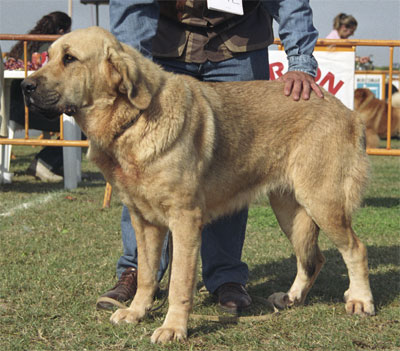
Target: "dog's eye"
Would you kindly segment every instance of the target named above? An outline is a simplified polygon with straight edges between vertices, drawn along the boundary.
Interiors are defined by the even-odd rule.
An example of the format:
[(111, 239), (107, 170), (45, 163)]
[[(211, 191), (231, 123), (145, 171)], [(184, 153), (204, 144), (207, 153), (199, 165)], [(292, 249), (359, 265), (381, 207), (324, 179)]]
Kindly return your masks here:
[(67, 54), (65, 54), (63, 58), (63, 63), (65, 66), (77, 60), (74, 56)]

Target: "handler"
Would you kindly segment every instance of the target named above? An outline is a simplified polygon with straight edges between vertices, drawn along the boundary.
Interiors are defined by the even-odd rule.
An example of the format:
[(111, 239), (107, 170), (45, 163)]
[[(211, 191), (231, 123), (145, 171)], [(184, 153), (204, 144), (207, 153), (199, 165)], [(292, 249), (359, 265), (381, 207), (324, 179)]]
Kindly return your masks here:
[[(322, 99), (322, 92), (315, 82), (317, 63), (312, 55), (318, 34), (312, 23), (312, 13), (308, 0), (242, 1), (238, 0), (234, 3), (243, 9), (243, 15), (231, 13), (232, 9), (220, 5), (234, 2), (198, 0), (194, 1), (118, 0), (110, 0), (110, 17), (111, 31), (121, 41), (134, 47), (169, 71), (190, 75), (202, 81), (244, 81), (269, 79), (268, 51), (267, 47), (273, 42), (272, 17), (279, 23), (279, 35), (285, 48), (289, 63), (289, 71), (279, 79), (285, 82), (283, 94), (290, 96), (295, 100), (308, 99), (312, 90)], [(251, 299), (245, 288), (248, 278), (248, 267), (241, 259), (248, 213), (247, 208), (228, 217), (220, 218), (203, 228), (201, 250), (203, 279), (207, 290), (216, 296), (221, 307), (229, 311), (235, 312), (251, 305)], [(137, 284), (137, 250), (135, 234), (130, 219), (128, 209), (124, 206), (121, 221), (123, 253), (117, 264), (117, 274), (119, 279), (116, 285), (102, 296), (122, 302), (132, 299), (136, 292)], [(164, 246), (158, 278), (161, 279), (168, 265), (167, 240)], [(113, 303), (101, 301), (101, 296), (97, 303), (98, 308), (108, 309), (113, 308)], [(213, 2), (222, 7), (211, 9)]]

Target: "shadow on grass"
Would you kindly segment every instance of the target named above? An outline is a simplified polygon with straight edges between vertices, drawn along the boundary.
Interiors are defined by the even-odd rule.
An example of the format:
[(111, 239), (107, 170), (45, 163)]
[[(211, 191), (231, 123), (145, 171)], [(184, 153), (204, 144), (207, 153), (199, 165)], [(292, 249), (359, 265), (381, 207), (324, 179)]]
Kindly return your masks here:
[[(253, 303), (250, 308), (240, 313), (239, 316), (259, 316), (264, 315), (274, 317), (270, 307), (262, 301), (275, 292), (287, 292), (296, 276), (296, 257), (291, 257), (263, 265), (258, 265), (251, 269), (248, 290), (253, 299)], [(390, 304), (399, 296), (398, 273), (393, 267), (400, 265), (399, 246), (388, 246), (384, 247), (368, 246), (370, 274), (370, 282), (376, 308), (379, 314), (379, 309)], [(348, 288), (349, 281), (346, 267), (339, 252), (335, 248), (323, 252), (327, 261), (309, 294), (305, 304), (312, 305), (316, 303), (328, 304), (337, 303), (343, 303), (343, 312), (344, 308), (343, 294)], [(225, 327), (223, 323), (207, 322), (191, 328), (190, 335), (194, 336), (198, 333), (205, 335)], [(207, 294), (198, 305), (210, 310), (215, 310), (217, 302), (214, 296)], [(201, 313), (201, 307), (194, 307), (194, 313)], [(222, 311), (218, 310), (210, 314), (223, 315)], [(251, 282), (263, 280), (261, 284)]]
[(377, 198), (365, 198), (363, 202), (362, 207), (368, 207), (366, 206), (372, 207), (389, 208), (398, 207), (400, 204), (400, 199), (398, 198), (381, 197)]
[[(372, 246), (368, 247), (368, 251), (370, 274), (370, 281), (375, 303), (377, 307), (387, 305), (394, 301), (400, 294), (398, 282), (398, 271), (393, 267), (400, 266), (400, 246), (395, 245), (393, 246)], [(341, 256), (338, 250), (334, 249), (323, 251), (326, 262), (307, 298), (306, 304), (314, 301), (327, 302), (342, 302), (344, 293), (348, 288), (349, 283), (347, 269)], [(296, 273), (296, 260), (293, 255), (289, 258), (273, 262), (263, 265), (258, 265), (251, 270), (250, 275), (250, 283), (249, 292), (253, 295), (267, 297), (273, 293), (282, 291), (287, 292), (294, 280)], [(251, 281), (262, 279), (264, 276), (265, 282), (252, 285)]]
[(215, 334), (217, 331), (225, 329), (227, 327), (226, 324), (217, 322), (209, 322), (205, 323), (200, 323), (202, 324), (195, 327), (190, 327), (191, 323), (189, 323), (189, 328), (188, 333), (190, 338), (196, 338), (196, 336), (201, 335)]
[[(64, 189), (64, 181), (53, 183), (40, 181), (29, 175), (28, 176), (26, 172), (18, 171), (14, 173), (13, 180), (11, 184), (4, 184), (0, 187), (2, 192), (28, 193), (47, 193)], [(89, 171), (82, 174), (82, 181), (78, 183), (78, 190), (80, 186), (81, 187), (91, 188), (100, 187), (105, 187), (105, 182), (104, 178), (101, 173), (97, 172)]]
[(64, 189), (64, 182), (49, 183), (43, 182), (38, 181), (31, 177), (23, 179), (17, 179), (22, 175), (15, 171), (13, 179), (11, 184), (3, 184), (1, 188), (2, 192), (27, 193), (47, 193)]

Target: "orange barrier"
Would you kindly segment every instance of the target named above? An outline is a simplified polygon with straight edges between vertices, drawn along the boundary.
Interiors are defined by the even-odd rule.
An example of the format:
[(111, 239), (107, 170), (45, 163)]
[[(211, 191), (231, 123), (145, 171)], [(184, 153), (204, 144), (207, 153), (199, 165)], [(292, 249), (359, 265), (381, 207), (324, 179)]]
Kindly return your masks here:
[[(0, 144), (13, 145), (20, 145), (43, 146), (61, 146), (88, 147), (88, 141), (78, 141), (64, 140), (64, 133), (63, 129), (62, 116), (60, 116), (60, 136), (59, 140), (48, 140), (44, 139), (40, 140), (36, 139), (29, 139), (29, 111), (25, 106), (25, 139), (4, 139), (0, 138)], [(25, 34), (21, 35), (17, 34), (0, 34), (0, 40), (11, 40), (24, 41), (24, 77), (28, 77), (28, 68), (27, 45), (27, 41), (42, 41), (47, 42), (54, 41), (61, 36), (57, 35), (43, 35)]]
[[(387, 122), (387, 141), (385, 149), (375, 149), (367, 148), (367, 154), (371, 155), (400, 156), (400, 150), (391, 148), (391, 127), (392, 87), (394, 71), (393, 68), (394, 47), (400, 47), (400, 40), (374, 40), (352, 39), (318, 39), (316, 46), (332, 47), (354, 48), (354, 51), (357, 46), (364, 46), (387, 47), (389, 48), (389, 55), (390, 59), (388, 75), (388, 106), (389, 104)], [(274, 44), (281, 45), (280, 39), (275, 39)], [(400, 71), (396, 71), (397, 72), (400, 81)]]
[[(389, 47), (390, 51), (390, 62), (388, 74), (389, 78), (388, 83), (388, 102), (390, 108), (392, 103), (393, 62), (394, 47), (400, 47), (400, 40), (379, 40), (345, 39), (338, 40), (336, 39), (318, 39), (316, 46), (333, 47), (350, 47), (354, 48), (358, 46), (366, 46)], [(29, 139), (29, 113), (26, 108), (25, 119), (25, 139), (0, 139), (0, 144), (17, 145), (67, 146), (82, 147), (88, 147), (88, 141), (78, 141), (64, 140), (62, 122), (62, 118), (60, 122), (60, 140), (35, 140)], [(60, 36), (56, 35), (39, 35), (25, 34), (21, 35), (15, 34), (0, 34), (0, 40), (24, 40), (24, 50), (25, 78), (28, 74), (27, 67), (27, 41), (33, 40), (38, 41), (54, 41)], [(387, 144), (385, 149), (367, 149), (367, 154), (380, 155), (400, 155), (400, 150), (391, 149), (391, 107), (388, 112)], [(280, 39), (275, 39), (273, 44), (281, 45)], [(399, 76), (400, 78), (400, 71), (398, 71)]]
[[(361, 40), (347, 39), (343, 40), (329, 39), (319, 39), (315, 45), (327, 47), (349, 47), (354, 48), (358, 46), (369, 46), (388, 47), (390, 51), (390, 62), (388, 74), (389, 77), (388, 102), (390, 108), (392, 103), (393, 60), (394, 52), (394, 47), (400, 47), (400, 40)], [(60, 140), (29, 139), (29, 111), (25, 107), (25, 138), (21, 139), (12, 139), (0, 138), (0, 144), (13, 145), (57, 146), (84, 147), (88, 147), (88, 141), (76, 140), (64, 140), (62, 116), (60, 118)], [(25, 78), (28, 74), (27, 42), (32, 40), (39, 41), (54, 41), (60, 36), (56, 35), (37, 35), (25, 34), (21, 35), (15, 34), (0, 34), (0, 40), (20, 40), (24, 41), (24, 64)], [(388, 111), (387, 143), (386, 149), (367, 149), (367, 153), (371, 155), (381, 155), (400, 156), (400, 150), (395, 149), (391, 149), (391, 107)], [(108, 207), (110, 202), (112, 190), (111, 185), (107, 183), (105, 193), (103, 206)], [(275, 39), (273, 44), (281, 45), (280, 39)], [(398, 73), (400, 77), (400, 72)]]
[[(22, 139), (12, 139), (0, 138), (0, 144), (9, 145), (20, 145), (43, 146), (66, 147), (88, 147), (88, 140), (64, 140), (63, 119), (60, 115), (60, 135), (59, 140), (41, 139), (29, 139), (29, 111), (25, 106), (25, 137)], [(35, 35), (27, 34), (23, 35), (11, 34), (0, 34), (0, 40), (24, 40), (24, 77), (28, 76), (27, 42), (32, 40), (37, 41), (53, 41), (60, 37), (59, 35)], [(103, 207), (109, 207), (111, 199), (112, 189), (110, 184), (106, 182), (106, 186), (103, 203)]]

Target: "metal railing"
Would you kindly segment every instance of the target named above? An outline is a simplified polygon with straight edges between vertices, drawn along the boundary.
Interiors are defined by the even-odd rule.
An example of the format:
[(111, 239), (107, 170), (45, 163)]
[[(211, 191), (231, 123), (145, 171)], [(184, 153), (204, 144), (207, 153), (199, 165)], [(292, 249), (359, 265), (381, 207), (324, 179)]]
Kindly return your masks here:
[[(88, 140), (64, 140), (64, 132), (62, 116), (60, 116), (60, 136), (59, 140), (43, 139), (29, 139), (29, 112), (26, 106), (25, 108), (25, 136), (23, 139), (19, 138), (13, 139), (6, 139), (0, 138), (0, 144), (15, 145), (47, 146), (59, 146), (82, 147), (88, 147)], [(50, 42), (55, 40), (61, 36), (57, 35), (40, 35), (26, 34), (22, 35), (14, 34), (0, 34), (0, 40), (15, 40), (24, 42), (24, 76), (28, 77), (28, 60), (27, 45), (28, 41), (37, 41)]]
[[(60, 116), (60, 133), (58, 140), (46, 139), (29, 139), (29, 112), (27, 107), (25, 105), (25, 136), (23, 139), (19, 138), (14, 139), (0, 138), (0, 145), (20, 145), (43, 146), (66, 147), (88, 147), (89, 145), (87, 140), (64, 140), (63, 116)], [(49, 42), (54, 41), (60, 37), (59, 35), (38, 35), (26, 34), (22, 35), (14, 34), (0, 34), (0, 40), (24, 41), (24, 76), (28, 77), (28, 58), (27, 45), (28, 41), (38, 41)], [(112, 193), (112, 187), (107, 181), (103, 202), (103, 207), (109, 207)]]
[[(317, 47), (328, 47), (336, 48), (340, 47), (353, 48), (354, 51), (357, 46), (367, 46), (388, 47), (390, 60), (388, 75), (388, 100), (387, 137), (386, 149), (367, 149), (367, 153), (371, 155), (381, 155), (400, 156), (400, 150), (391, 148), (391, 117), (392, 95), (392, 86), (394, 70), (393, 71), (394, 48), (400, 46), (400, 40), (356, 40), (348, 39), (344, 40), (326, 39), (319, 39), (317, 42)], [(59, 140), (43, 139), (29, 139), (29, 111), (25, 106), (25, 137), (17, 139), (0, 138), (0, 144), (11, 145), (57, 146), (72, 147), (88, 147), (88, 140), (64, 140), (64, 133), (63, 129), (62, 116), (60, 118), (60, 136)], [(55, 40), (60, 36), (56, 35), (34, 35), (26, 34), (22, 35), (14, 34), (0, 34), (0, 40), (16, 40), (24, 42), (24, 67), (25, 77), (28, 77), (28, 69), (27, 46), (28, 41), (44, 41), (46, 42)], [(111, 198), (111, 185), (107, 183), (103, 206), (108, 206)], [(275, 39), (274, 44), (281, 45), (280, 40)], [(400, 78), (400, 72), (397, 73)]]
[[(367, 153), (373, 155), (393, 155), (400, 156), (400, 150), (391, 148), (391, 124), (392, 88), (394, 69), (393, 71), (394, 48), (400, 46), (400, 40), (365, 40), (347, 39), (343, 40), (329, 39), (319, 39), (317, 42), (317, 47), (349, 47), (354, 49), (358, 46), (365, 46), (388, 47), (390, 61), (388, 75), (388, 99), (387, 134), (387, 143), (385, 149), (367, 149)], [(4, 139), (0, 138), (0, 144), (19, 145), (57, 146), (88, 147), (88, 141), (84, 140), (64, 140), (62, 117), (60, 117), (60, 140), (32, 139), (29, 138), (29, 113), (26, 107), (25, 114), (25, 139)], [(22, 35), (14, 34), (0, 34), (0, 40), (15, 40), (24, 41), (24, 64), (25, 78), (28, 74), (27, 63), (27, 42), (32, 40), (39, 41), (54, 41), (60, 36), (56, 35), (34, 35), (26, 34)], [(279, 39), (275, 39), (274, 44), (280, 45), (281, 43)], [(400, 71), (397, 72), (400, 78)]]
[[(400, 149), (391, 149), (391, 132), (392, 128), (391, 124), (392, 110), (392, 93), (393, 95), (392, 87), (394, 71), (393, 69), (394, 53), (394, 47), (400, 47), (400, 40), (379, 40), (347, 39), (319, 39), (317, 42), (316, 47), (338, 48), (342, 47), (347, 48), (352, 48), (355, 52), (356, 46), (364, 46), (385, 47), (389, 47), (389, 53), (388, 88), (388, 103), (387, 126), (387, 137), (386, 148), (367, 148), (366, 152), (370, 155), (399, 156), (400, 156)], [(281, 45), (281, 41), (275, 38), (274, 44)], [(400, 81), (400, 71), (396, 71), (397, 74)]]

